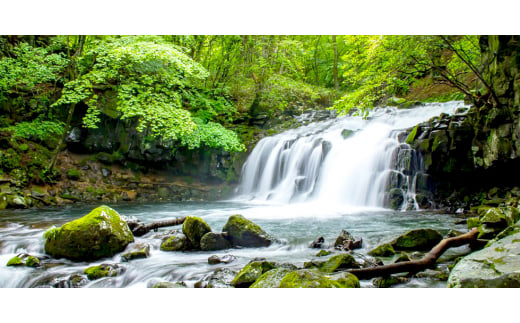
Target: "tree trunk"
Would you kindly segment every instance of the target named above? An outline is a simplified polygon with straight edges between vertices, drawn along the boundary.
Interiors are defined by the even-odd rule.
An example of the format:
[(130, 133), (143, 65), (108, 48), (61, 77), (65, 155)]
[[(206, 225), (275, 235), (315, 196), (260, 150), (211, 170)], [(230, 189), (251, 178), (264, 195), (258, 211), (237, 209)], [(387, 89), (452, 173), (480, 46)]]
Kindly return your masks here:
[(337, 92), (339, 90), (338, 71), (338, 55), (337, 46), (336, 35), (332, 35), (333, 48), (334, 52), (334, 60), (333, 69), (334, 87)]
[(185, 221), (186, 217), (181, 217), (183, 218), (179, 218), (168, 220), (155, 222), (148, 224), (144, 224), (146, 225), (139, 224), (132, 229), (131, 229), (134, 236), (141, 236), (151, 231), (152, 230), (156, 231), (158, 228), (165, 227), (174, 226), (182, 224)]
[(406, 272), (411, 273), (416, 273), (430, 268), (434, 268), (436, 261), (447, 249), (477, 242), (478, 228), (473, 228), (470, 232), (454, 237), (444, 239), (438, 244), (420, 260), (415, 260), (395, 263), (387, 265), (373, 267), (360, 269), (351, 269), (347, 271), (357, 276), (360, 279), (368, 279), (376, 277), (384, 277), (393, 274)]

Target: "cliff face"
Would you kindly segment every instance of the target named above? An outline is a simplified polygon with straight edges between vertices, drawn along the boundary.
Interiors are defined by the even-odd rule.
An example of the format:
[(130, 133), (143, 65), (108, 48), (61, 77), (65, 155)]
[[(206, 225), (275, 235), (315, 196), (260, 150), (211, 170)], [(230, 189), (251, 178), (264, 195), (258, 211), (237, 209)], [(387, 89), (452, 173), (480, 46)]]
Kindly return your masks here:
[(489, 87), (479, 101), (466, 115), (444, 116), (418, 126), (412, 146), (419, 152), (424, 161), (425, 170), (429, 175), (429, 188), (438, 204), (450, 204), (450, 197), (460, 201), (463, 197), (479, 192), (486, 191), (494, 187), (506, 188), (516, 186), (520, 181), (520, 174), (516, 171), (520, 165), (520, 63), (520, 36), (481, 36), (480, 41), (482, 56), (482, 66), (480, 72)]

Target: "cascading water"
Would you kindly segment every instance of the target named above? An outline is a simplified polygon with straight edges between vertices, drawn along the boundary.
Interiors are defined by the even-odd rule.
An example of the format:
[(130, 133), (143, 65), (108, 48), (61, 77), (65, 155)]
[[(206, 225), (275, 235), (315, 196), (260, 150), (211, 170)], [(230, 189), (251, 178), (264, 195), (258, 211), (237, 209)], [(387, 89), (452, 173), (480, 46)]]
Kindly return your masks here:
[(365, 119), (358, 117), (342, 117), (332, 120), (314, 123), (273, 136), (262, 139), (251, 153), (243, 167), (241, 184), (237, 190), (238, 194), (237, 200), (279, 204), (302, 202), (316, 203), (329, 207), (388, 207), (390, 195), (397, 196), (398, 204), (394, 208), (419, 208), (415, 199), (415, 185), (421, 168), (420, 161), (411, 147), (399, 140), (399, 134), (405, 130), (442, 113), (452, 114), (459, 108), (466, 107), (463, 102), (425, 104), (408, 109), (400, 109), (389, 107), (376, 109)]

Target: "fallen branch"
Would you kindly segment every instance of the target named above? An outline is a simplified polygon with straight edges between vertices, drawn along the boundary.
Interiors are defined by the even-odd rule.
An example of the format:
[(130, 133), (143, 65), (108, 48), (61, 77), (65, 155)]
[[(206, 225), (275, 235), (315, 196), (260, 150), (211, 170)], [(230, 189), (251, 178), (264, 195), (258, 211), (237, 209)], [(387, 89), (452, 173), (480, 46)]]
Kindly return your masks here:
[(153, 230), (157, 231), (158, 228), (165, 227), (174, 226), (182, 224), (185, 221), (186, 217), (181, 217), (183, 218), (179, 218), (168, 220), (155, 222), (148, 224), (139, 224), (133, 228), (131, 229), (134, 236), (141, 236)]
[(433, 269), (437, 260), (447, 249), (473, 243), (477, 241), (478, 229), (474, 227), (470, 232), (454, 237), (444, 239), (440, 242), (420, 260), (414, 260), (367, 268), (346, 270), (359, 278), (357, 279), (368, 279), (376, 277), (384, 277), (393, 274), (406, 272), (411, 273), (416, 273), (428, 269)]

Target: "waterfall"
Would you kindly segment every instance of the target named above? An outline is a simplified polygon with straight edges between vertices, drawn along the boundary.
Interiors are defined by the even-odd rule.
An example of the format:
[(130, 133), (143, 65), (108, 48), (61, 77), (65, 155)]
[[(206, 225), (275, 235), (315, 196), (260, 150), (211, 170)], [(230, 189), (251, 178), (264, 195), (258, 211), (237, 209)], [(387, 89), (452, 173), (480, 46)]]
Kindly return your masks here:
[(377, 108), (365, 119), (355, 116), (345, 116), (326, 121), (311, 123), (305, 126), (262, 139), (253, 150), (242, 168), (241, 182), (237, 190), (236, 200), (281, 204), (307, 202), (325, 206), (354, 207), (390, 207), (397, 209), (417, 209), (418, 205), (415, 199), (415, 189), (418, 176), (422, 175), (420, 157), (408, 144), (404, 143), (403, 132), (407, 129), (443, 113), (452, 114), (459, 108), (466, 107), (463, 102), (455, 101), (444, 103), (430, 103), (406, 109), (398, 109), (394, 107)]

